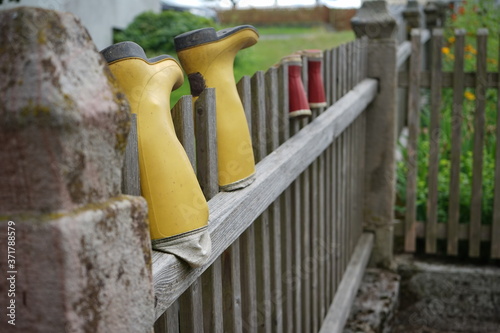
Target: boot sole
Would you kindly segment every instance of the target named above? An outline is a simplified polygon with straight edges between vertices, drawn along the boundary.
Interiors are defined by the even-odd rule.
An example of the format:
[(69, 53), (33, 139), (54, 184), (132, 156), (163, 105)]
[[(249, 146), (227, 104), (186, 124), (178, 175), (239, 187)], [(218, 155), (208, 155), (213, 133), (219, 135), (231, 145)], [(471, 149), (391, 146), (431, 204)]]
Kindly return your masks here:
[(236, 27), (228, 28), (217, 31), (213, 28), (203, 28), (187, 32), (174, 37), (174, 41), (175, 47), (177, 52), (193, 47), (201, 45), (218, 41), (228, 37), (242, 30), (249, 29), (253, 30), (258, 35), (256, 28), (250, 25), (242, 25)]
[(169, 55), (162, 55), (148, 59), (142, 47), (135, 43), (130, 41), (125, 42), (121, 42), (110, 46), (100, 51), (103, 56), (108, 64), (121, 60), (129, 58), (140, 58), (150, 64), (158, 62), (165, 59), (176, 59)]

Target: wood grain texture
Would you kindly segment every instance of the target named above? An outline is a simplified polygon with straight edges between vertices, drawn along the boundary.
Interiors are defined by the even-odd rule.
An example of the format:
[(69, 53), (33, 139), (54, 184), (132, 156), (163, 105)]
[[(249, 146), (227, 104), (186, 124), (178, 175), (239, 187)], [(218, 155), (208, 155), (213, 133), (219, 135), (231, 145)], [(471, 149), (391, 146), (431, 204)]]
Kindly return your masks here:
[(218, 184), (217, 138), (216, 135), (216, 117), (215, 92), (215, 88), (208, 88), (204, 90), (196, 101), (194, 107), (195, 111), (196, 149), (197, 176), (202, 190), (207, 200), (215, 195), (219, 191)]
[(157, 319), (154, 325), (154, 329), (155, 333), (179, 333), (179, 301), (176, 301), (166, 310), (164, 314)]
[(140, 196), (141, 194), (140, 178), (139, 163), (138, 142), (137, 131), (137, 118), (136, 114), (131, 114), (131, 118), (130, 131), (128, 136), (127, 143), (125, 151), (124, 162), (122, 170), (122, 193), (129, 195)]
[[(254, 222), (255, 228), (255, 236), (256, 282), (258, 331), (263, 332), (270, 333), (272, 329), (271, 314), (271, 291), (270, 240), (269, 227), (270, 221), (269, 212), (266, 208)], [(251, 77), (252, 101), (252, 143), (256, 162), (260, 161), (267, 155), (266, 120), (266, 104), (265, 75), (263, 71), (258, 71)]]
[(373, 234), (365, 233), (360, 237), (355, 249), (340, 283), (339, 288), (331, 305), (319, 333), (339, 333), (343, 332), (344, 327), (350, 312), (351, 307), (362, 279), (364, 271), (367, 265), (373, 246)]
[(251, 123), (251, 108), (252, 104), (251, 95), (251, 88), (250, 77), (248, 76), (243, 76), (237, 84), (237, 89), (240, 99), (242, 103), (245, 114), (249, 128), (250, 133), (251, 131), (252, 126)]
[(223, 293), (222, 297), (223, 301), (223, 322), (224, 332), (230, 332), (241, 333), (243, 330), (242, 322), (241, 301), (240, 268), (240, 243), (238, 238), (221, 256), (222, 268), (222, 289)]
[[(242, 305), (241, 303), (242, 313), (242, 325), (244, 332), (248, 332), (252, 333), (257, 332), (257, 307), (256, 284), (255, 253), (255, 229), (253, 224), (241, 235), (240, 242), (240, 265), (241, 271), (245, 273), (240, 275), (241, 281)], [(244, 76), (238, 83), (237, 88), (249, 126), (249, 131), (251, 132), (252, 116), (251, 84), (249, 76)]]
[[(281, 238), (281, 219), (280, 215), (281, 211), (280, 201), (279, 197), (268, 209), (269, 213), (270, 251), (271, 280), (266, 283), (271, 283), (272, 323), (272, 331), (280, 333), (283, 332), (282, 275), (281, 262)], [(278, 74), (277, 69), (272, 67), (265, 74), (266, 98), (266, 136), (268, 153), (274, 151), (279, 145), (279, 138), (280, 128), (279, 124), (278, 95)]]
[(203, 316), (203, 324), (205, 332), (219, 332), (223, 330), (223, 315), (222, 270), (222, 264), (219, 256), (201, 276), (202, 286)]
[(241, 275), (242, 299), (242, 321), (243, 331), (255, 333), (258, 327), (257, 322), (257, 296), (255, 258), (255, 228), (253, 223), (241, 236), (240, 241), (241, 262), (240, 265), (242, 273)]
[(440, 123), (441, 113), (442, 89), (441, 91), (442, 81), (442, 59), (443, 29), (434, 29), (432, 35), (432, 52), (431, 75), (432, 80), (430, 102), (430, 122), (429, 126), (430, 144), (428, 171), (428, 186), (427, 209), (426, 246), (425, 244), (426, 252), (432, 254), (436, 253), (436, 226), (438, 222), (438, 183), (439, 161), (439, 140), (441, 133)]
[(213, 261), (249, 227), (252, 223), (307, 167), (311, 162), (317, 158), (349, 124), (353, 122), (357, 117), (375, 97), (377, 92), (377, 81), (372, 79), (365, 79), (351, 91), (310, 124), (304, 128), (259, 163), (256, 167), (258, 176), (254, 183), (246, 188), (232, 193), (219, 193), (209, 201), (210, 217), (209, 231), (212, 239), (212, 254), (206, 266), (195, 269), (191, 269), (172, 255), (153, 252), (153, 276), (155, 295), (157, 299), (156, 312), (157, 318)]
[[(194, 116), (188, 111), (177, 117), (188, 124), (194, 120), (193, 131), (195, 131), (196, 145), (193, 141), (191, 150), (196, 152), (196, 164), (198, 180), (206, 199), (209, 200), (219, 192), (218, 180), (217, 150), (216, 131), (216, 116), (215, 91), (212, 87), (204, 90), (194, 105)], [(188, 323), (190, 329), (200, 331), (220, 328), (222, 321), (222, 276), (220, 259), (217, 259), (214, 263), (197, 282), (197, 288), (190, 287), (186, 293), (186, 300), (181, 303), (181, 313), (188, 312), (190, 308), (203, 310), (203, 316), (191, 318), (184, 318), (183, 322), (188, 321), (197, 323)], [(188, 134), (191, 126), (185, 125), (177, 125), (182, 129), (181, 133), (189, 140)], [(192, 109), (190, 104), (185, 102), (184, 107)], [(192, 302), (200, 302), (200, 304), (192, 304)]]
[(447, 222), (448, 228), (447, 255), (458, 255), (458, 229), (460, 210), (460, 164), (462, 140), (461, 134), (462, 130), (464, 83), (464, 58), (465, 36), (465, 30), (457, 30), (455, 33), (455, 50), (454, 77), (453, 98), (451, 132), (450, 176), (448, 221)]
[[(285, 191), (280, 197), (279, 201), (281, 224), (281, 268), (282, 276), (281, 280), (282, 284), (281, 288), (282, 292), (281, 298), (282, 308), (283, 332), (292, 332), (294, 327), (293, 296), (293, 281), (291, 278), (293, 274), (293, 258), (294, 254), (292, 214), (292, 185), (285, 190)], [(288, 98), (288, 66), (281, 65), (278, 69), (277, 75), (278, 77), (278, 105), (279, 145), (283, 144), (290, 137), (290, 132)]]
[(176, 134), (178, 139), (182, 145), (192, 165), (193, 168), (196, 172), (196, 161), (195, 138), (194, 121), (192, 100), (192, 96), (188, 95), (186, 96), (182, 96), (172, 109), (172, 118)]
[[(294, 300), (293, 304), (294, 322), (293, 332), (302, 332), (302, 318), (301, 314), (302, 304), (302, 282), (301, 278), (302, 272), (302, 252), (301, 229), (302, 222), (301, 199), (302, 177), (298, 177), (291, 185), (293, 206), (292, 215), (293, 225), (292, 229), (293, 245), (293, 265), (294, 269), (288, 278), (293, 286), (293, 290)], [(290, 134), (292, 137), (300, 131), (300, 124), (297, 118), (293, 118), (290, 122)]]
[(418, 30), (412, 30), (412, 55), (410, 61), (410, 74), (412, 79), (408, 91), (408, 144), (407, 148), (408, 154), (408, 158), (407, 165), (408, 169), (406, 191), (405, 233), (405, 243), (404, 248), (406, 252), (414, 252), (416, 249), (415, 226), (416, 220), (416, 202), (417, 180), (417, 172), (418, 168), (417, 161), (417, 142), (420, 129), (420, 91), (421, 53), (421, 39)]
[[(494, 202), (493, 217), (492, 226), (491, 249), (491, 258), (496, 259), (500, 259), (500, 98), (497, 98), (496, 137), (495, 164), (495, 169)], [(498, 60), (500, 60), (500, 46), (499, 49), (499, 55)], [(497, 92), (500, 97), (500, 87)], [(500, 73), (500, 67), (499, 70)]]
[(202, 300), (201, 283), (200, 279), (198, 279), (192, 283), (188, 289), (183, 293), (179, 299), (180, 308), (179, 312), (179, 316), (180, 332), (194, 332), (192, 333), (204, 332), (203, 323), (203, 315)]
[(480, 253), (480, 235), (482, 206), (483, 158), (483, 152), (485, 136), (485, 119), (486, 97), (486, 91), (487, 49), (487, 41), (488, 33), (486, 29), (479, 29), (477, 33), (477, 80), (475, 89), (476, 99), (476, 104), (474, 124), (474, 140), (472, 185), (470, 227), (469, 252), (470, 258), (479, 257)]

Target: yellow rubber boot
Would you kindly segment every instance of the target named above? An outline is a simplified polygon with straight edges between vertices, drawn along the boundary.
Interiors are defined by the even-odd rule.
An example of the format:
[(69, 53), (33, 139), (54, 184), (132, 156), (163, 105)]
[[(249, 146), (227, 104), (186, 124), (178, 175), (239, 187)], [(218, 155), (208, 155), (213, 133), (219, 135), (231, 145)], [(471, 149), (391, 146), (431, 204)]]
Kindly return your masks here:
[(238, 51), (253, 45), (258, 41), (258, 33), (254, 27), (246, 25), (222, 30), (217, 32), (212, 28), (205, 28), (187, 32), (175, 37), (174, 40), (179, 59), (188, 76), (191, 88), (191, 92), (196, 99), (205, 87), (216, 88), (216, 113), (218, 152), (219, 185), (222, 190), (229, 191), (245, 187), (254, 181), (255, 164), (248, 125), (240, 98), (238, 94), (234, 77), (233, 66), (235, 57)]
[(211, 243), (207, 232), (208, 216), (208, 206), (186, 153), (176, 136), (170, 110), (170, 93), (183, 83), (183, 73), (177, 61), (169, 55), (148, 59), (140, 46), (132, 42), (123, 42), (111, 46), (101, 51), (108, 63), (111, 70), (128, 99), (133, 113), (137, 114), (137, 123), (141, 192), (147, 201), (149, 210), (150, 231), (154, 249), (174, 254), (185, 260), (192, 266), (199, 266), (205, 262), (211, 251)]

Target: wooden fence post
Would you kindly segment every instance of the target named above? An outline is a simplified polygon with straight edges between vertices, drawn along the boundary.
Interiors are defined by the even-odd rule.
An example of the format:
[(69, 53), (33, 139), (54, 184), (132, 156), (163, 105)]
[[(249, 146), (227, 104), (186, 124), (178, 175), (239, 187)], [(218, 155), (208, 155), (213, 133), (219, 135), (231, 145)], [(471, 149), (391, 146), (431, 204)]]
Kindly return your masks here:
[(409, 0), (405, 9), (403, 12), (403, 16), (406, 21), (407, 27), (407, 39), (411, 41), (411, 30), (417, 28), (421, 28), (423, 25), (423, 20), (424, 18), (422, 10), (417, 0)]
[(386, 1), (365, 1), (351, 23), (358, 38), (368, 36), (367, 50), (368, 56), (368, 77), (377, 79), (379, 83), (379, 91), (377, 97), (368, 107), (366, 111), (367, 120), (366, 139), (364, 219), (365, 229), (375, 232), (375, 243), (371, 261), (372, 265), (387, 267), (391, 266), (393, 255), (393, 225), (395, 190), (395, 158), (397, 117), (396, 108), (397, 77), (396, 58), (396, 41), (394, 36), (396, 29), (396, 20), (388, 13)]
[[(0, 332), (43, 332), (150, 332), (154, 321), (154, 299), (152, 289), (151, 252), (146, 203), (143, 198), (121, 195), (121, 170), (130, 122), (128, 103), (87, 32), (72, 14), (28, 7), (0, 11), (0, 91), (0, 161), (0, 247), (2, 275), (0, 281), (2, 317)], [(12, 306), (6, 318), (7, 301)]]

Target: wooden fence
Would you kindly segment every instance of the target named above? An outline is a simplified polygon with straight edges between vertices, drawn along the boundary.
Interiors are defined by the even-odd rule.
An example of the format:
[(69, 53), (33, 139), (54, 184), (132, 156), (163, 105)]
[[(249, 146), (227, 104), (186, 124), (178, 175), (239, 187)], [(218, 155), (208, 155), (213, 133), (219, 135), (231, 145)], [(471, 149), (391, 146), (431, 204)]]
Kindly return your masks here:
[[(290, 332), (319, 331), (334, 297), (343, 305), (345, 301), (353, 298), (371, 251), (374, 235), (362, 233), (362, 205), (366, 120), (363, 112), (376, 95), (377, 81), (366, 78), (366, 40), (358, 40), (324, 52), (323, 73), (329, 108), (313, 109), (313, 118), (290, 120), (288, 114), (288, 65), (257, 72), (251, 77), (243, 77), (237, 85), (250, 127), (256, 161), (257, 179), (250, 187), (234, 192), (219, 192), (218, 188), (215, 119), (215, 91), (207, 88), (192, 106), (192, 96), (183, 96), (172, 110), (177, 134), (193, 164), (210, 208), (209, 230), (212, 240), (212, 253), (208, 265), (193, 270), (172, 255), (153, 251), (153, 275), (156, 315), (155, 332)], [(139, 189), (135, 140), (132, 133), (126, 156), (125, 189), (129, 194), (137, 194)], [(350, 308), (344, 306), (333, 318), (333, 324), (341, 328), (347, 317)], [(307, 62), (303, 60), (303, 79), (307, 87)]]
[[(500, 146), (499, 142), (500, 138), (500, 105), (496, 96), (496, 119), (490, 119), (488, 123), (496, 123), (496, 140), (494, 174), (494, 198), (492, 220), (485, 221), (482, 216), (484, 195), (489, 193), (483, 193), (483, 173), (486, 125), (485, 113), (488, 89), (500, 89), (498, 72), (488, 72), (487, 44), (488, 32), (484, 29), (477, 31), (477, 50), (472, 50), (476, 55), (476, 70), (472, 72), (464, 72), (464, 61), (466, 54), (465, 31), (458, 30), (452, 40), (454, 44), (454, 53), (445, 44), (442, 29), (434, 29), (428, 48), (428, 52), (423, 53), (423, 40), (421, 30), (412, 30), (410, 67), (408, 72), (401, 72), (398, 85), (408, 88), (408, 150), (407, 163), (408, 171), (406, 189), (406, 213), (403, 226), (397, 233), (404, 236), (404, 247), (406, 252), (415, 252), (417, 248), (416, 241), (418, 237), (425, 241), (425, 254), (445, 253), (451, 255), (459, 255), (459, 241), (468, 241), (467, 255), (471, 257), (488, 256), (492, 258), (500, 258)], [(464, 166), (460, 155), (467, 154), (462, 135), (464, 126), (473, 127), (472, 174), (470, 194), (460, 188), (460, 174)], [(417, 221), (417, 177), (419, 168), (428, 168), (426, 211), (426, 221)], [(449, 173), (449, 199), (447, 220), (439, 220), (438, 215), (440, 174), (444, 172)], [(421, 149), (427, 149), (420, 146), (418, 141), (422, 131), (428, 131), (430, 139), (428, 163), (423, 164), (416, 159)], [(422, 129), (420, 123), (423, 106), (421, 102), (422, 89), (429, 91), (430, 122)], [(448, 171), (440, 165), (442, 136), (448, 136), (451, 140)], [(460, 218), (460, 204), (462, 195), (470, 195), (470, 215), (466, 217), (469, 223), (463, 223), (464, 217)], [(473, 119), (465, 118), (464, 106), (465, 96), (475, 100)], [(454, 71), (443, 71), (443, 56), (454, 57)], [(422, 54), (429, 54), (430, 58), (426, 70), (422, 70)], [(443, 113), (446, 108), (451, 108), (451, 116), (443, 117)], [(437, 240), (447, 240), (440, 251)], [(452, 97), (447, 99), (444, 93), (452, 88)], [(495, 144), (490, 141), (488, 145)]]

